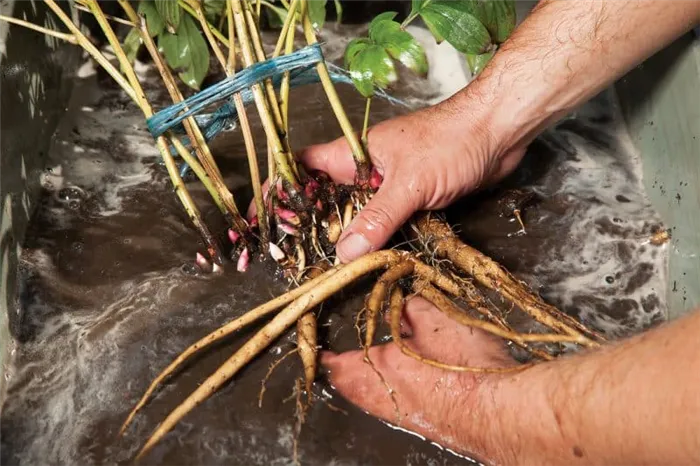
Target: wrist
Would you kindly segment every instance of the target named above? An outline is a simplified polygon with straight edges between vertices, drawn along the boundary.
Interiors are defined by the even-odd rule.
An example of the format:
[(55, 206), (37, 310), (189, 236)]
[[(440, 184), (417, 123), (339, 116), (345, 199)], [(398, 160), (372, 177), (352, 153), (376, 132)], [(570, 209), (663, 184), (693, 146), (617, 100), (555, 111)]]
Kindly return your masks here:
[(483, 454), (488, 463), (496, 465), (519, 464), (534, 464), (570, 462), (578, 458), (564, 453), (577, 453), (576, 448), (565, 447), (570, 443), (562, 427), (562, 413), (556, 410), (554, 395), (556, 387), (560, 385), (557, 381), (556, 363), (544, 363), (515, 374), (494, 378), (483, 392), (481, 403), (483, 410), (481, 414), (488, 420), (488, 425), (483, 434)]
[[(467, 108), (476, 109), (476, 117), (482, 126), (488, 129), (494, 144), (494, 150), (499, 154), (504, 154), (514, 149), (525, 147), (546, 127), (565, 113), (546, 103), (546, 96), (540, 94), (535, 86), (523, 86), (513, 81), (517, 78), (502, 67), (502, 63), (495, 63), (494, 68), (488, 69), (461, 92), (461, 98)], [(522, 76), (518, 79), (527, 79)], [(530, 88), (526, 90), (521, 87)]]

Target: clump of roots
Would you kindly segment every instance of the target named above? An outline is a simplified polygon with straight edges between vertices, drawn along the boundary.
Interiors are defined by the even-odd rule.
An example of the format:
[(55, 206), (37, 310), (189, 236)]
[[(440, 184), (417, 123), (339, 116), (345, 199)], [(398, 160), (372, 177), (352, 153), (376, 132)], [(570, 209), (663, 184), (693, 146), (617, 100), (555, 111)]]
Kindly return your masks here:
[[(534, 359), (552, 359), (548, 346), (565, 344), (591, 348), (596, 347), (604, 340), (601, 336), (549, 305), (494, 261), (462, 242), (444, 222), (425, 213), (411, 224), (425, 250), (424, 254), (395, 250), (387, 250), (371, 253), (351, 263), (336, 265), (324, 271), (317, 269), (299, 287), (252, 310), (191, 345), (153, 381), (122, 427), (123, 432), (165, 379), (171, 376), (193, 355), (224, 337), (266, 316), (274, 317), (267, 323), (189, 396), (169, 414), (153, 433), (140, 452), (139, 457), (146, 453), (172, 429), (184, 416), (214, 393), (228, 380), (291, 327), (296, 326), (298, 341), (297, 351), (304, 365), (304, 382), (296, 389), (305, 391), (309, 404), (316, 371), (316, 317), (313, 310), (336, 293), (361, 277), (384, 269), (368, 297), (365, 308), (365, 332), (363, 344), (365, 351), (373, 344), (379, 313), (388, 308), (392, 338), (406, 355), (427, 364), (447, 370), (467, 372), (496, 372), (521, 370), (532, 363), (502, 369), (450, 365), (427, 358), (413, 351), (402, 341), (400, 325), (405, 291), (420, 295), (428, 300), (458, 324), (481, 329), (530, 351)], [(549, 329), (551, 333), (520, 333), (513, 331), (495, 308), (489, 304), (479, 287), (494, 290), (508, 302), (520, 309), (541, 325)], [(480, 315), (477, 319), (459, 306), (461, 301)], [(430, 264), (420, 257), (431, 257)]]

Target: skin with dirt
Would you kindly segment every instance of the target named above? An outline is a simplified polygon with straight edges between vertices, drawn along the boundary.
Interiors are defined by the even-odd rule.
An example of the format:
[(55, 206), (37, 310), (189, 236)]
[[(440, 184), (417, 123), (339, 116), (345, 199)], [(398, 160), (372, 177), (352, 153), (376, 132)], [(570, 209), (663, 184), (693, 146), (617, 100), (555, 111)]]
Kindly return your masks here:
[[(2, 463), (129, 464), (155, 425), (259, 327), (254, 325), (204, 352), (167, 383), (137, 417), (124, 438), (116, 438), (120, 424), (156, 374), (193, 341), (291, 286), (279, 278), (274, 266), (255, 257), (248, 272), (240, 275), (230, 263), (222, 275), (203, 275), (192, 265), (196, 252), (203, 250), (172, 190), (141, 116), (105, 79), (96, 86), (93, 78), (84, 78), (73, 103), (74, 120), (67, 120), (55, 141), (51, 166), (43, 178), (44, 194), (22, 251), (20, 314), (11, 321), (16, 347), (2, 419)], [(667, 245), (654, 246), (648, 239), (663, 226), (641, 188), (639, 162), (620, 123), (613, 95), (605, 93), (540, 137), (530, 149), (521, 167), (499, 186), (471, 196), (450, 208), (446, 215), (464, 240), (498, 261), (553, 304), (613, 338), (637, 332), (665, 319), (665, 266)], [(149, 464), (289, 464), (292, 460), (295, 401), (289, 398), (302, 368), (297, 356), (288, 357), (269, 378), (262, 408), (257, 408), (260, 383), (272, 363), (295, 346), (296, 336), (290, 332), (181, 422), (144, 460)], [(299, 440), (300, 461), (306, 464), (471, 464), (440, 447), (379, 422), (343, 402), (320, 377), (314, 389), (319, 398), (309, 410)], [(308, 86), (292, 91), (290, 142), (295, 150), (341, 135), (320, 86)], [(319, 308), (319, 340), (324, 347), (339, 352), (359, 348), (353, 318), (361, 308), (371, 280), (363, 280)], [(242, 140), (238, 133), (224, 133), (211, 147), (236, 199), (251, 199)], [(417, 103), (435, 100), (438, 86), (409, 76), (396, 96), (412, 96)], [(502, 210), (513, 188), (536, 194), (526, 203), (518, 203), (528, 233), (516, 234), (521, 226)], [(225, 225), (200, 185), (189, 184), (212, 229), (224, 235)], [(355, 127), (360, 126), (365, 103), (351, 87), (337, 87)], [(324, 37), (327, 59), (337, 60), (354, 29)], [(372, 118), (377, 122), (407, 110), (376, 100)], [(162, 103), (168, 98), (153, 78), (145, 88)], [(511, 320), (519, 331), (532, 329), (534, 324), (513, 314)], [(259, 121), (252, 119), (257, 141), (264, 141)], [(377, 341), (387, 341), (387, 327), (381, 322)], [(347, 415), (329, 408), (323, 400), (347, 411)], [(257, 147), (264, 168), (264, 147)]]

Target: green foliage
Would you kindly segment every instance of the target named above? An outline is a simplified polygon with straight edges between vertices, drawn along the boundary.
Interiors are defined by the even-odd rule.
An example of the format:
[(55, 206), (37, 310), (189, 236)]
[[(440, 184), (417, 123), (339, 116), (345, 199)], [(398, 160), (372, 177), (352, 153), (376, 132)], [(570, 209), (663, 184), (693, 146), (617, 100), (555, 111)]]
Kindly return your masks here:
[(139, 30), (134, 27), (126, 36), (122, 45), (124, 51), (127, 58), (131, 64), (133, 64), (140, 49), (142, 45)]
[(482, 54), (466, 54), (466, 60), (471, 72), (474, 77), (481, 72), (492, 58), (495, 52), (494, 51), (490, 51)]
[(265, 9), (270, 26), (277, 28), (281, 27), (285, 21), (288, 13), (286, 9), (266, 1), (262, 1), (262, 4), (267, 8)]
[[(317, 30), (321, 30), (325, 23), (327, 14), (327, 0), (308, 0), (308, 8), (309, 18), (313, 26)], [(272, 27), (281, 27), (285, 20), (288, 13), (287, 9), (273, 0), (273, 1), (262, 0), (261, 3), (266, 7), (268, 19)], [(336, 11), (337, 21), (340, 22), (342, 15), (342, 6), (338, 0), (334, 0), (334, 3)]]
[(181, 16), (181, 8), (177, 1), (178, 0), (154, 0), (155, 7), (158, 12), (165, 23), (168, 32), (175, 34), (180, 24)]
[(393, 59), (398, 61), (414, 72), (421, 75), (427, 73), (428, 64), (425, 54), (419, 43), (394, 20), (396, 13), (388, 12), (377, 16), (369, 25), (369, 37), (354, 39), (348, 45), (345, 52), (345, 64), (356, 87), (362, 95), (368, 98), (373, 95), (375, 86), (383, 89), (397, 81), (398, 77)]
[(216, 24), (219, 18), (225, 15), (226, 0), (203, 0), (203, 7), (206, 19), (212, 24)]
[(138, 11), (139, 15), (145, 17), (148, 31), (151, 37), (158, 37), (165, 29), (165, 22), (164, 20), (156, 8), (154, 2), (149, 0), (144, 0), (139, 2)]
[(478, 16), (490, 34), (493, 42), (499, 44), (505, 41), (510, 35), (514, 29), (516, 24), (516, 13), (514, 0), (483, 0), (478, 2), (479, 10)]
[(193, 18), (185, 14), (181, 19), (179, 27), (175, 34), (165, 31), (159, 36), (158, 44), (169, 66), (179, 72), (179, 77), (191, 88), (198, 90), (209, 69), (210, 56), (207, 44)]
[(438, 42), (445, 40), (461, 53), (479, 54), (485, 52), (491, 44), (489, 32), (479, 19), (476, 12), (478, 2), (471, 0), (413, 0), (411, 16), (420, 16)]
[(315, 29), (320, 30), (325, 23), (326, 15), (326, 8), (327, 0), (309, 0), (307, 4), (308, 6), (308, 12), (311, 22)]
[(342, 4), (341, 4), (340, 0), (334, 0), (334, 4), (336, 12), (336, 23), (339, 24), (342, 22), (343, 10)]
[[(193, 89), (198, 90), (209, 69), (210, 52), (200, 29), (199, 23), (183, 10), (177, 0), (140, 0), (138, 7), (138, 14), (146, 19), (146, 26), (151, 37), (157, 38), (157, 43), (169, 67), (176, 71), (185, 84)], [(226, 0), (204, 0), (202, 5), (208, 21), (214, 23), (225, 14)], [(133, 62), (142, 44), (137, 29), (132, 29), (123, 41), (123, 46), (129, 60)]]
[(385, 88), (397, 79), (393, 59), (419, 74), (426, 74), (428, 66), (424, 51), (420, 45), (404, 28), (412, 21), (420, 17), (426, 25), (438, 43), (446, 41), (459, 51), (466, 55), (467, 62), (473, 74), (480, 73), (493, 56), (498, 45), (506, 40), (516, 26), (515, 0), (412, 0), (410, 14), (400, 26), (394, 19), (397, 13), (387, 12), (379, 15), (370, 23), (368, 37), (355, 39), (348, 44), (345, 53), (345, 64), (355, 85), (362, 95), (368, 98), (373, 95), (375, 87)]

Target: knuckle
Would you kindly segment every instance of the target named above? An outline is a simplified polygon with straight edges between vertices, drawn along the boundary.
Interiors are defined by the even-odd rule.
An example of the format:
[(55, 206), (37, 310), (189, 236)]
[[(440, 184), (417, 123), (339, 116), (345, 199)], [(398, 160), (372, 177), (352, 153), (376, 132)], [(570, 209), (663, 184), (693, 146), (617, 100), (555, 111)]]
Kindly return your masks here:
[(362, 211), (367, 230), (384, 232), (393, 230), (395, 223), (395, 211), (386, 204), (382, 203), (369, 203)]

